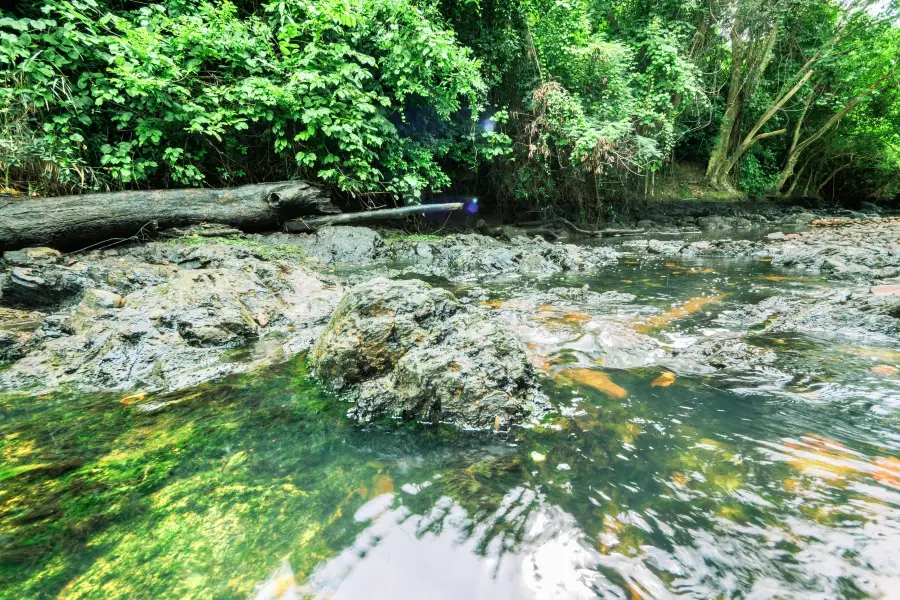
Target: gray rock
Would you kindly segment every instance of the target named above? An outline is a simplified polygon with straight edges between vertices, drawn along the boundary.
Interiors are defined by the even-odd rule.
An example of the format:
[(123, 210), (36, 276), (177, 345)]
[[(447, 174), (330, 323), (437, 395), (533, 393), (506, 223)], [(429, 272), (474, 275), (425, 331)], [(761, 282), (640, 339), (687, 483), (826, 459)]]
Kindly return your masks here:
[(490, 275), (523, 275), (542, 277), (565, 271), (588, 271), (614, 263), (620, 254), (611, 248), (603, 246), (594, 247), (569, 244), (552, 244), (539, 237), (531, 238), (519, 235), (508, 242), (477, 234), (448, 236), (435, 241), (423, 241), (415, 239), (399, 239), (391, 242), (388, 251), (391, 258), (398, 261), (407, 261), (414, 264), (404, 269), (404, 273), (421, 276), (439, 276), (454, 279), (470, 279)]
[(9, 266), (30, 266), (41, 263), (55, 261), (60, 255), (60, 251), (46, 247), (34, 247), (11, 251), (3, 252), (3, 259)]
[(785, 234), (782, 232), (774, 232), (767, 235), (766, 238), (770, 240), (782, 240), (785, 238)]
[(121, 308), (124, 304), (124, 298), (114, 292), (98, 289), (87, 290), (82, 298), (82, 304), (89, 308), (95, 309)]
[(68, 302), (76, 302), (83, 290), (91, 286), (91, 280), (85, 273), (66, 267), (54, 265), (28, 267), (14, 267), (4, 279), (2, 285), (2, 302), (4, 306), (19, 308), (50, 308), (59, 306)]
[(353, 401), (350, 416), (363, 423), (385, 416), (427, 422), (444, 422), (463, 428), (482, 429), (517, 424), (546, 408), (537, 388), (534, 372), (521, 343), (504, 328), (493, 323), (479, 310), (462, 305), (450, 292), (434, 288), (418, 280), (396, 281), (378, 278), (352, 288), (342, 299), (322, 337), (317, 341), (310, 355), (311, 370), (328, 386)]
[(717, 216), (710, 216), (700, 217), (697, 219), (697, 223), (703, 230), (717, 230), (730, 229), (732, 226), (730, 221), (727, 217)]
[[(264, 261), (248, 255), (243, 249), (212, 244), (201, 247), (215, 268), (180, 268), (171, 264), (154, 274), (152, 265), (139, 262), (139, 257), (163, 256), (176, 257), (193, 247), (147, 245), (122, 254), (102, 269), (99, 256), (84, 259), (82, 275), (90, 286), (78, 306), (63, 307), (45, 318), (38, 344), (30, 343), (14, 365), (0, 373), (0, 390), (27, 389), (35, 392), (65, 386), (81, 390), (125, 390), (165, 391), (192, 385), (228, 374), (257, 368), (308, 348), (323, 329), (342, 293), (342, 288), (303, 268), (280, 262)], [(114, 292), (95, 288), (97, 279), (123, 281), (123, 287), (136, 288), (123, 299)], [(230, 358), (238, 349), (247, 357), (238, 361)], [(89, 278), (85, 273), (102, 273), (102, 277)], [(8, 347), (18, 340), (5, 340)], [(142, 279), (139, 273), (152, 273)], [(4, 342), (0, 339), (0, 356)]]
[(683, 241), (679, 240), (659, 240), (653, 239), (648, 241), (647, 246), (647, 252), (652, 254), (671, 255), (677, 254), (685, 245)]
[(384, 257), (384, 239), (375, 231), (366, 227), (343, 226), (324, 227), (312, 234), (274, 234), (263, 238), (264, 241), (301, 247), (305, 253), (325, 264), (363, 265)]
[(42, 339), (43, 335), (41, 328), (44, 318), (43, 314), (35, 311), (31, 312), (6, 308), (0, 308), (0, 362), (7, 362), (17, 360), (21, 358)]

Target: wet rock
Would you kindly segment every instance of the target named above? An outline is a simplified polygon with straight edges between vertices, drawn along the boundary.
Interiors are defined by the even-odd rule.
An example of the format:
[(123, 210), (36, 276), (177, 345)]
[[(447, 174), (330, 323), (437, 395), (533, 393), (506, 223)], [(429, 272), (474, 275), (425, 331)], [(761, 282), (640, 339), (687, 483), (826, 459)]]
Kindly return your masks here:
[[(61, 307), (43, 320), (40, 343), (28, 346), (24, 355), (0, 375), (0, 390), (27, 389), (35, 391), (64, 386), (85, 390), (172, 390), (267, 364), (308, 348), (324, 328), (343, 291), (340, 286), (301, 267), (255, 258), (240, 248), (213, 245), (205, 248), (218, 268), (182, 269), (172, 263), (161, 269), (140, 261), (140, 256), (176, 258), (185, 250), (197, 250), (191, 246), (134, 248), (118, 257), (83, 258), (82, 275), (90, 285), (77, 306)], [(133, 290), (125, 296), (96, 287), (97, 280), (122, 280), (122, 286)], [(239, 349), (243, 358), (236, 360), (232, 358)]]
[(335, 226), (323, 228), (311, 234), (275, 234), (261, 238), (266, 242), (284, 244), (301, 248), (307, 255), (316, 259), (323, 264), (363, 265), (383, 258), (385, 243), (380, 234), (370, 228), (350, 226)]
[(782, 219), (782, 223), (793, 224), (799, 226), (808, 224), (817, 218), (814, 214), (806, 212), (802, 212), (787, 216)]
[(532, 367), (520, 342), (477, 309), (463, 305), (448, 291), (437, 289), (417, 280), (395, 281), (379, 278), (352, 288), (339, 303), (325, 332), (316, 343), (310, 356), (311, 368), (326, 384), (354, 403), (349, 415), (362, 423), (384, 416), (428, 422), (446, 422), (462, 428), (484, 429), (520, 423), (543, 409), (544, 405), (536, 385)]
[(28, 351), (38, 343), (43, 336), (40, 330), (45, 316), (41, 312), (27, 311), (5, 308), (0, 308), (0, 362), (7, 362), (17, 360), (26, 355)]
[(660, 240), (652, 239), (647, 242), (647, 252), (652, 254), (671, 255), (678, 254), (685, 245), (683, 241), (679, 240)]
[(46, 247), (34, 247), (11, 251), (3, 252), (3, 259), (9, 266), (30, 266), (41, 263), (53, 261), (60, 257), (60, 251)]
[(4, 306), (19, 308), (52, 308), (68, 302), (75, 302), (85, 288), (90, 286), (91, 280), (84, 274), (70, 268), (54, 265), (29, 267), (14, 267), (5, 277), (2, 284), (2, 302)]
[(82, 304), (89, 308), (94, 309), (121, 308), (124, 304), (124, 298), (116, 293), (105, 290), (97, 289), (87, 290), (82, 298)]
[(770, 240), (781, 240), (785, 238), (785, 234), (782, 232), (774, 232), (767, 235), (766, 238)]
[(771, 350), (752, 345), (736, 337), (726, 337), (717, 339), (704, 339), (683, 349), (676, 349), (672, 351), (678, 362), (688, 361), (702, 365), (707, 365), (717, 370), (729, 370), (744, 371), (751, 370), (756, 366), (762, 364), (770, 364), (776, 361), (777, 357), (776, 353)]
[[(801, 268), (824, 272), (830, 279), (862, 283), (889, 279), (900, 276), (900, 222), (890, 219), (876, 221), (848, 222), (847, 226), (829, 228), (796, 234), (771, 234), (761, 241), (727, 239), (685, 243), (674, 241), (649, 240), (644, 247), (649, 254), (691, 257), (697, 256), (766, 259), (776, 266)], [(636, 241), (628, 246), (639, 251), (643, 245)], [(804, 220), (810, 213), (800, 213)]]
[(807, 295), (776, 295), (719, 316), (718, 320), (725, 324), (767, 333), (795, 332), (828, 336), (839, 334), (843, 337), (888, 341), (900, 334), (900, 321), (890, 315), (891, 303), (887, 297), (880, 298), (869, 295), (856, 295), (849, 289), (828, 289), (823, 291)]
[(522, 275), (541, 277), (564, 271), (589, 271), (615, 262), (619, 255), (614, 249), (601, 246), (597, 247), (550, 243), (539, 237), (531, 238), (519, 235), (506, 242), (478, 234), (448, 236), (435, 240), (400, 239), (392, 241), (388, 250), (390, 257), (399, 261), (408, 261), (414, 264), (403, 272), (421, 276), (439, 276), (454, 279), (471, 279), (489, 275), (509, 276)]

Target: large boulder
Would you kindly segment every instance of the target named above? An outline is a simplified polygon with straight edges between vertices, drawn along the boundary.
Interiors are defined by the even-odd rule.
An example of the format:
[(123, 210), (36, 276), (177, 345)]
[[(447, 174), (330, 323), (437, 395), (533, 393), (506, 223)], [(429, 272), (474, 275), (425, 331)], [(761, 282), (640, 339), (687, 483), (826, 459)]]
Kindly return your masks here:
[(356, 286), (346, 293), (332, 316), (331, 321), (311, 352), (311, 366), (315, 374), (328, 386), (354, 402), (349, 415), (362, 423), (384, 416), (431, 423), (441, 422), (472, 429), (505, 428), (544, 410), (545, 405), (537, 387), (533, 370), (521, 343), (504, 328), (493, 323), (478, 309), (461, 305), (451, 293), (417, 280), (397, 281), (378, 278)]

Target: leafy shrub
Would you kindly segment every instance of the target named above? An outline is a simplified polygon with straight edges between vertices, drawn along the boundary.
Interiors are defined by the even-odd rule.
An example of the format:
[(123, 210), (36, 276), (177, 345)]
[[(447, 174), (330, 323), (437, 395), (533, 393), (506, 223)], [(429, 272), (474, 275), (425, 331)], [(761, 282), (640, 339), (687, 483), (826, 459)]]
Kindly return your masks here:
[[(228, 1), (216, 4), (194, 0), (174, 0), (119, 12), (94, 0), (47, 0), (31, 18), (0, 18), (0, 100), (3, 164), (8, 176), (39, 181), (51, 189), (97, 189), (135, 185), (194, 185), (292, 177), (318, 178), (350, 193), (383, 193), (415, 200), (425, 188), (445, 186), (450, 181), (438, 163), (440, 149), (411, 135), (411, 129), (438, 129), (463, 107), (475, 116), (483, 86), (476, 61), (431, 12), (408, 0), (294, 0), (264, 4), (256, 14), (243, 15)], [(416, 114), (416, 123), (406, 122), (409, 114)]]

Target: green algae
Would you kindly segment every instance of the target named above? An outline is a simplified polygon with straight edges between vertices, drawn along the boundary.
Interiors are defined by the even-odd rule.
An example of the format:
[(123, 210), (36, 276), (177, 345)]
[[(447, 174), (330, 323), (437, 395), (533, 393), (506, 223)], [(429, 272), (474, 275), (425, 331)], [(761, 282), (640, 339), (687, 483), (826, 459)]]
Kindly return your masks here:
[(309, 254), (301, 247), (289, 244), (283, 244), (257, 240), (237, 235), (212, 238), (195, 235), (170, 240), (164, 243), (175, 245), (191, 245), (202, 246), (221, 245), (245, 249), (256, 257), (266, 260), (280, 260), (288, 262), (302, 262), (310, 259)]

